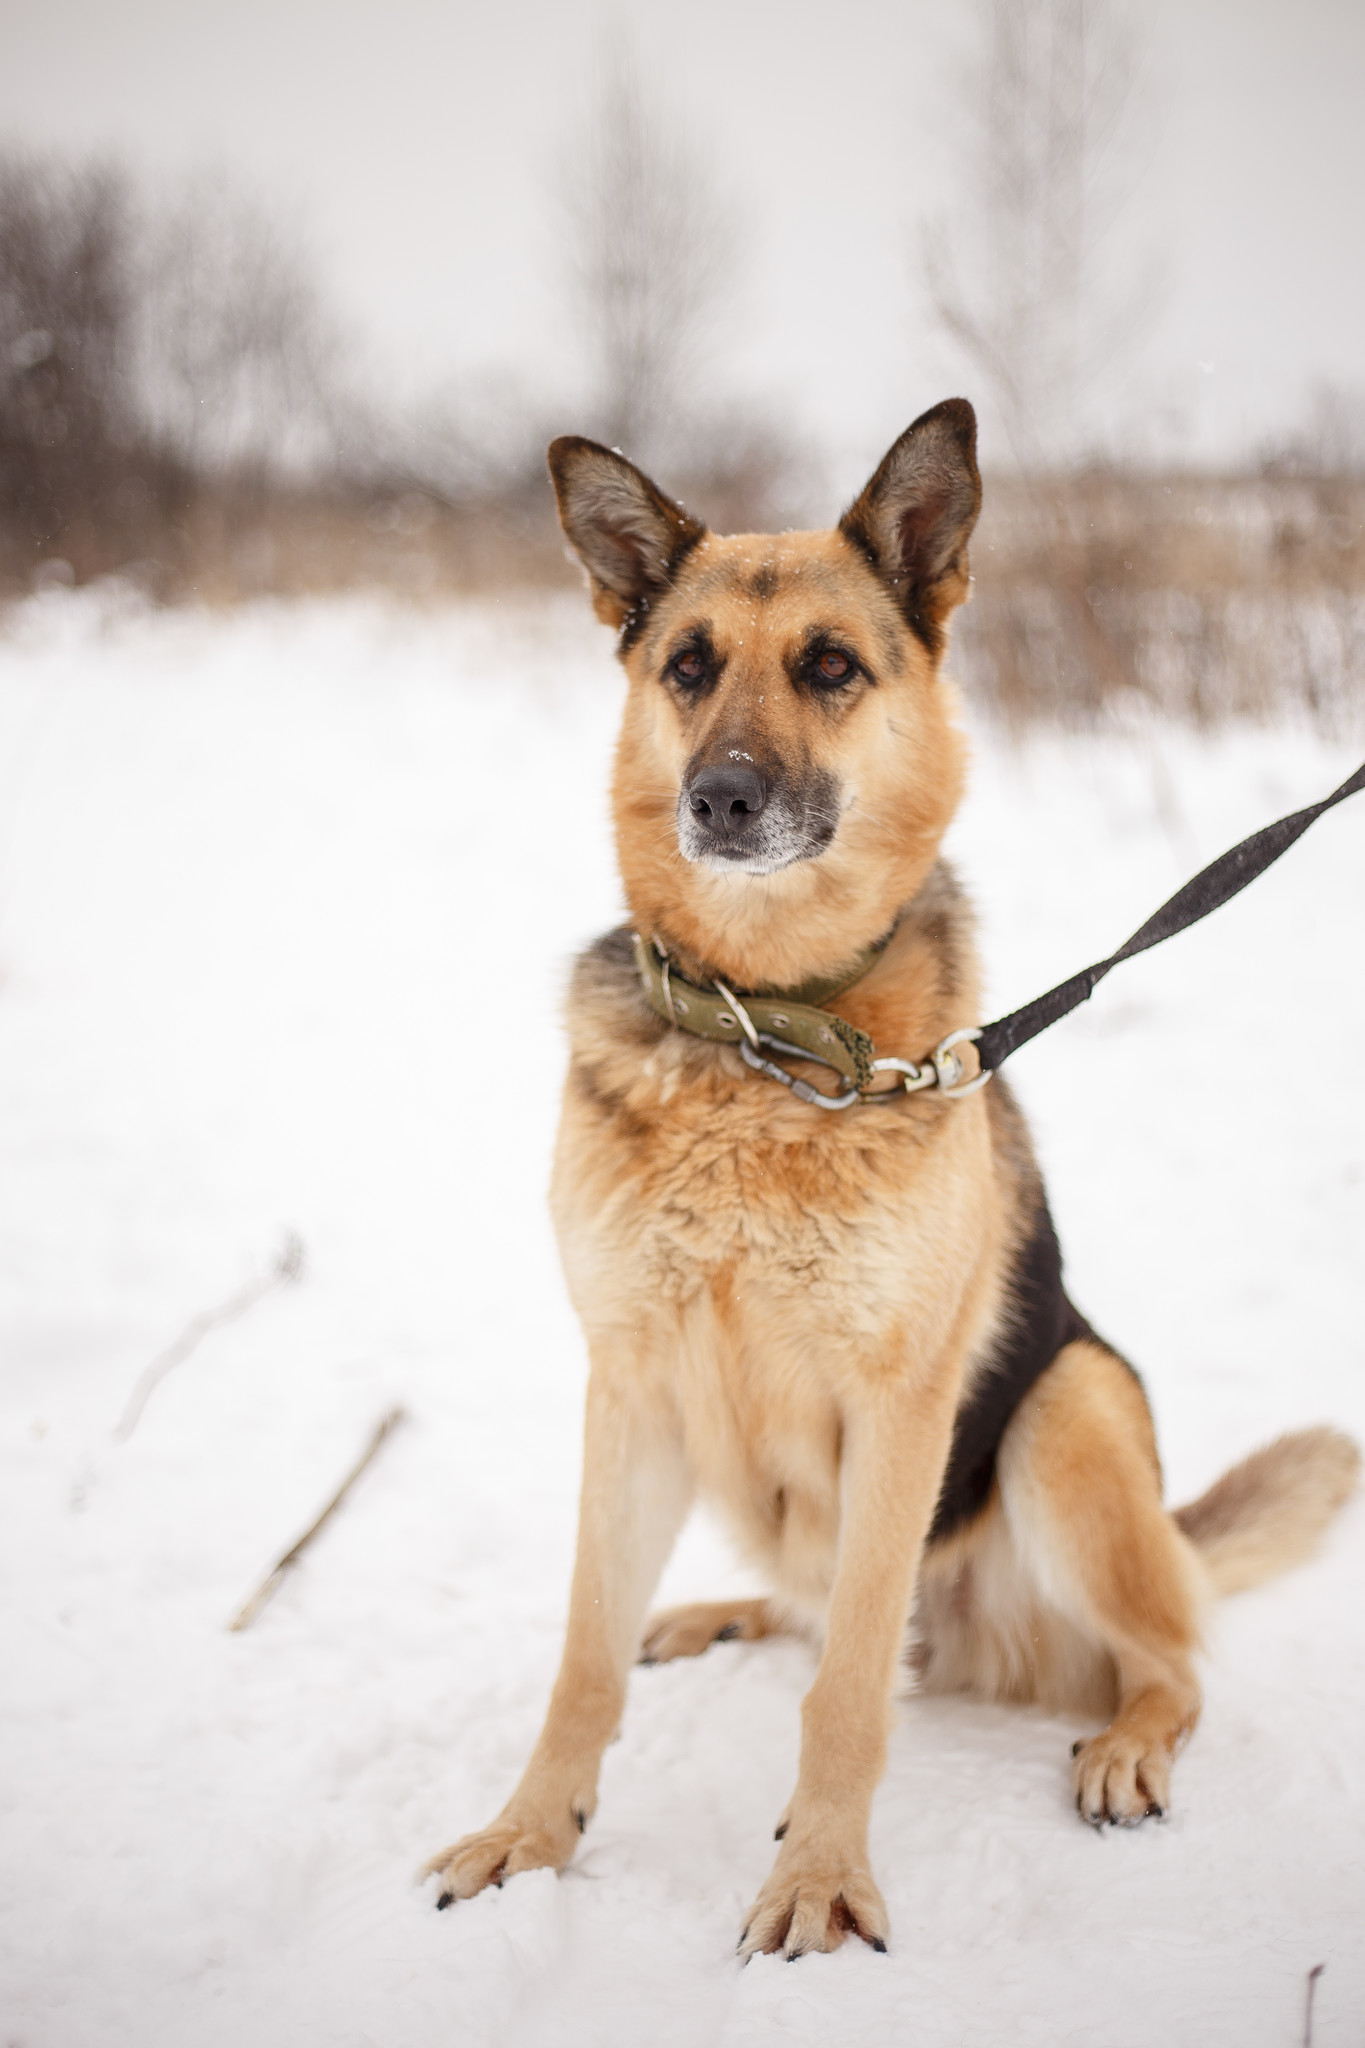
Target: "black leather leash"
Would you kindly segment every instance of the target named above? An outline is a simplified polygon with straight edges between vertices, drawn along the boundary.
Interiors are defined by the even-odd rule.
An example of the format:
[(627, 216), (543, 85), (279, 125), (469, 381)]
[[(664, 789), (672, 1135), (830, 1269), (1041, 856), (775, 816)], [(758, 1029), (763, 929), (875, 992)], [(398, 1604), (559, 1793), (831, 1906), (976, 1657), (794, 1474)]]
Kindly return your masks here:
[(1353, 794), (1365, 790), (1364, 764), (1345, 782), (1323, 800), (1269, 824), (1220, 856), (1182, 887), (1111, 956), (1088, 967), (1027, 1004), (983, 1028), (975, 1042), (983, 1075), (994, 1071), (1016, 1050), (1089, 998), (1100, 981), (1118, 964), (1178, 934), (1216, 910), (1256, 879), (1324, 813)]

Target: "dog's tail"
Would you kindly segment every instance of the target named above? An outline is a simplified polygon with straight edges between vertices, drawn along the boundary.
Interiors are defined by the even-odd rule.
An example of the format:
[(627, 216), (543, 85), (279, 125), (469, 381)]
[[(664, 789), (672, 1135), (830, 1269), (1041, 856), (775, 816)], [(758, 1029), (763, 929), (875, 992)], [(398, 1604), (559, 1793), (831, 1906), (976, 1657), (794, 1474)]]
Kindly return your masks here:
[(1216, 1594), (1225, 1595), (1249, 1588), (1305, 1561), (1314, 1553), (1329, 1522), (1355, 1489), (1362, 1459), (1356, 1443), (1335, 1428), (1320, 1426), (1282, 1436), (1235, 1465), (1196, 1500), (1174, 1511), (1174, 1520), (1198, 1550)]

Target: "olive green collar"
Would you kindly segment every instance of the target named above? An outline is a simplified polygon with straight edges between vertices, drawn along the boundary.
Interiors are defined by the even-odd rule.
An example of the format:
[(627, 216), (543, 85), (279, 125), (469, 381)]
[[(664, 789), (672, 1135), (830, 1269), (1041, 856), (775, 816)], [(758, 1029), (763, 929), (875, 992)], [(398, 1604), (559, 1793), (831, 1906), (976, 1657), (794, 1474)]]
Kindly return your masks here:
[[(934, 1089), (942, 1099), (957, 1099), (975, 1092), (991, 1077), (987, 1068), (969, 1075), (956, 1048), (982, 1035), (975, 1027), (955, 1030), (919, 1061), (879, 1056), (870, 1036), (820, 1004), (852, 987), (881, 955), (891, 935), (863, 951), (841, 976), (807, 982), (790, 993), (739, 996), (716, 975), (706, 988), (679, 975), (658, 935), (633, 934), (636, 964), (644, 994), (651, 1008), (671, 1026), (707, 1040), (736, 1046), (748, 1067), (787, 1088), (802, 1101), (825, 1110), (843, 1110), (861, 1102), (886, 1102), (899, 1094)], [(845, 1085), (842, 1094), (825, 1094), (766, 1056), (768, 1051), (817, 1062), (838, 1073)], [(873, 1087), (879, 1071), (895, 1073), (901, 1087), (887, 1091)]]
[(754, 1032), (835, 1069), (848, 1087), (863, 1091), (872, 1085), (875, 1046), (868, 1035), (819, 1005), (852, 987), (882, 954), (890, 936), (862, 950), (848, 968), (836, 976), (811, 979), (792, 992), (737, 997), (718, 977), (708, 989), (680, 976), (657, 936), (647, 940), (638, 932), (634, 937), (636, 963), (644, 993), (654, 1011), (676, 1028), (718, 1042), (757, 1044)]

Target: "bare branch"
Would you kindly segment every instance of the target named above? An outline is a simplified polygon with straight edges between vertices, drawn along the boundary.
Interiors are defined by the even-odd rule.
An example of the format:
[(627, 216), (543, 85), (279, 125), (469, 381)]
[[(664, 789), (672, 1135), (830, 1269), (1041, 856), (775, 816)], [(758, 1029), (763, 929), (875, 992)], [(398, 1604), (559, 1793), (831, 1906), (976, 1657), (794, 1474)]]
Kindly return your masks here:
[(298, 1539), (278, 1560), (228, 1625), (231, 1632), (240, 1632), (250, 1625), (279, 1588), (288, 1572), (296, 1566), (304, 1552), (340, 1505), (390, 1434), (407, 1417), (402, 1407), (395, 1407), (377, 1424), (360, 1457), (315, 1519)]
[(286, 1235), (277, 1258), (268, 1272), (240, 1289), (220, 1305), (192, 1319), (176, 1340), (147, 1366), (136, 1383), (114, 1433), (119, 1440), (129, 1439), (154, 1389), (169, 1372), (186, 1360), (210, 1331), (239, 1318), (275, 1288), (297, 1281), (303, 1269), (304, 1247), (301, 1238), (292, 1231)]
[(1303, 2048), (1313, 2048), (1313, 2013), (1317, 1983), (1327, 1965), (1320, 1963), (1309, 1970), (1307, 1976)]

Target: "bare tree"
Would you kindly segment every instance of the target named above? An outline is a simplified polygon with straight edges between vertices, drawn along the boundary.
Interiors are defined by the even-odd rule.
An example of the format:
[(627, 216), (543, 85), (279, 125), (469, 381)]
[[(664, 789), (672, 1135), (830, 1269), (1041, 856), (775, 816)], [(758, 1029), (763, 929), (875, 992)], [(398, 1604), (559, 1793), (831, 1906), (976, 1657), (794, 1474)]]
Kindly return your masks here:
[(990, 395), (1017, 464), (1028, 471), (1055, 464), (1080, 451), (1084, 401), (1141, 330), (1154, 300), (1155, 278), (1118, 293), (1103, 275), (1102, 237), (1125, 193), (1124, 130), (1130, 128), (1138, 69), (1131, 33), (1107, 0), (977, 0), (980, 52), (962, 77), (961, 112), (971, 170), (964, 213), (957, 220), (933, 223), (924, 232), (922, 262), (931, 307), (943, 331), (960, 347)]
[(247, 504), (272, 482), (335, 472), (337, 443), (358, 415), (339, 382), (339, 345), (299, 252), (261, 209), (223, 183), (200, 179), (170, 208), (146, 196), (117, 166), (0, 154), (0, 581), (23, 586), (44, 555), (57, 555), (80, 577), (177, 551), (181, 518), (194, 495), (226, 487)]
[(575, 301), (590, 349), (598, 430), (604, 440), (651, 461), (678, 438), (698, 381), (706, 334), (729, 273), (733, 244), (731, 227), (703, 154), (643, 91), (630, 50), (618, 44), (605, 59), (599, 90), (567, 163), (563, 190), (569, 230), (568, 260)]
[(134, 296), (131, 255), (134, 234), (126, 182), (108, 165), (69, 167), (31, 156), (0, 158), (0, 508), (36, 551), (56, 540), (77, 514), (95, 514), (116, 487), (135, 428), (126, 375), (127, 336)]
[(202, 177), (149, 227), (145, 284), (140, 296), (139, 398), (153, 437), (180, 453), (197, 475), (233, 474), (246, 481), (326, 465), (334, 453), (340, 414), (341, 343), (300, 248), (260, 205), (219, 178)]

